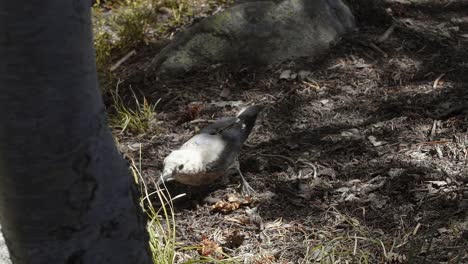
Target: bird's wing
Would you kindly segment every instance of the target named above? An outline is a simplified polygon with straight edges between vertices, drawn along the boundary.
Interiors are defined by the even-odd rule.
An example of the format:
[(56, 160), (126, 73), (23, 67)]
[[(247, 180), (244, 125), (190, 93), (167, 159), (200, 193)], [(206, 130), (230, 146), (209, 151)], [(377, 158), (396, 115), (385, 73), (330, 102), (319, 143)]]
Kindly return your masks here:
[(231, 166), (237, 157), (240, 151), (242, 145), (249, 135), (254, 125), (256, 117), (261, 109), (259, 106), (251, 106), (239, 113), (237, 117), (233, 117), (223, 118), (218, 120), (204, 128), (198, 134), (193, 137), (182, 146), (181, 149), (192, 149), (202, 153), (203, 167), (207, 170), (224, 170)]
[(207, 134), (218, 134), (230, 127), (236, 124), (239, 120), (238, 118), (232, 117), (225, 117), (227, 118), (222, 118), (217, 120), (209, 125), (203, 128), (200, 132), (200, 134), (206, 133)]
[(201, 157), (202, 166), (203, 170), (208, 171), (218, 168), (220, 169), (229, 164), (224, 164), (230, 162), (225, 158), (227, 158), (226, 153), (232, 152), (232, 150), (222, 138), (219, 134), (213, 134), (202, 133), (196, 135), (186, 142), (182, 146), (179, 150), (192, 151)]
[(219, 134), (227, 144), (233, 144), (240, 147), (248, 137), (252, 130), (254, 126), (256, 120), (259, 113), (263, 108), (262, 106), (258, 105), (253, 105), (246, 108), (239, 112), (236, 117), (223, 118), (218, 120), (206, 127), (201, 130), (200, 133)]

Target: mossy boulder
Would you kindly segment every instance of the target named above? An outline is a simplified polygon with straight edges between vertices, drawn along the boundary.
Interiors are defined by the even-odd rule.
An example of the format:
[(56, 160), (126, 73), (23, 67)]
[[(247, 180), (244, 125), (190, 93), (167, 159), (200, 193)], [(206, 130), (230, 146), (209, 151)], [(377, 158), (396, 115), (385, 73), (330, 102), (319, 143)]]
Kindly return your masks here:
[(337, 39), (340, 35), (355, 28), (355, 20), (348, 7), (340, 0), (269, 0), (264, 1), (244, 1), (204, 20), (181, 33), (155, 57), (153, 62), (158, 72), (173, 74), (186, 72), (207, 65), (222, 63), (228, 63), (250, 65), (268, 64), (301, 57), (314, 57), (326, 51), (331, 43)]

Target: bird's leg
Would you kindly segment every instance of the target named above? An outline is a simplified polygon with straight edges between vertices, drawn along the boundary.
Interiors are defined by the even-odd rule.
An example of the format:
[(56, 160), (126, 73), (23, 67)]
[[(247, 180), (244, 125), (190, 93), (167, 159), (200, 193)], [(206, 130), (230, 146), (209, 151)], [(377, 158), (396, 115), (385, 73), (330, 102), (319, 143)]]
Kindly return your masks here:
[(245, 179), (240, 169), (240, 165), (238, 161), (236, 161), (236, 167), (237, 171), (239, 174), (241, 178), (242, 182), (242, 193), (245, 195), (250, 196), (254, 193), (256, 193), (256, 192)]

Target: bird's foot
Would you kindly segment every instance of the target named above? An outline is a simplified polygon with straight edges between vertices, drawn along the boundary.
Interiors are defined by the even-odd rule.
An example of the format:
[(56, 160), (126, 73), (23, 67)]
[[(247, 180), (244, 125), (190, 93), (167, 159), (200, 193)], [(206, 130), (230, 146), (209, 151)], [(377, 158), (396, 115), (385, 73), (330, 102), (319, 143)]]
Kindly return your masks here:
[(246, 196), (251, 196), (257, 192), (250, 186), (250, 185), (246, 180), (242, 173), (240, 169), (240, 166), (238, 161), (236, 161), (236, 165), (235, 167), (241, 178), (242, 182), (242, 186), (241, 193)]
[(243, 180), (242, 183), (241, 191), (243, 195), (247, 196), (251, 196), (256, 193), (255, 189), (253, 189), (247, 181)]

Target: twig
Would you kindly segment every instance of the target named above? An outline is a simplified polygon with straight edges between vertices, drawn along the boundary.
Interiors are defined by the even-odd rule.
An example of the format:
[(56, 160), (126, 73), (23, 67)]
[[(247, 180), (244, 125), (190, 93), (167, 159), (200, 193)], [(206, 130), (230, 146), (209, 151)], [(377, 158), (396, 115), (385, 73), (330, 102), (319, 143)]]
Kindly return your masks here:
[(357, 248), (357, 237), (355, 233), (354, 235), (354, 241), (355, 239), (354, 243), (353, 256), (357, 255), (356, 254)]
[(215, 122), (213, 120), (201, 119), (196, 119), (189, 122), (189, 124), (205, 123)]
[(388, 54), (376, 45), (374, 43), (370, 42), (369, 45), (370, 47), (379, 52), (385, 57), (388, 57)]
[(313, 88), (318, 91), (319, 89), (320, 91), (320, 87), (317, 82), (313, 81), (316, 83), (314, 84), (310, 82), (304, 81), (302, 82), (307, 85), (309, 87)]
[(381, 43), (387, 40), (389, 37), (393, 32), (396, 27), (396, 24), (394, 23), (380, 36), (377, 40), (376, 39), (377, 43)]
[(428, 138), (432, 141), (435, 135), (438, 122), (438, 120), (434, 120), (433, 123), (431, 131)]
[(418, 223), (412, 233), (414, 237), (416, 235), (421, 225), (422, 224)]
[(309, 162), (308, 162), (301, 160), (300, 160), (302, 163), (311, 167), (312, 167), (313, 171), (313, 178), (316, 179), (317, 177), (317, 169), (315, 165)]
[(433, 141), (425, 142), (416, 143), (415, 145), (430, 145), (443, 144), (450, 143), (450, 141), (446, 140), (441, 140), (437, 141)]
[(436, 79), (433, 84), (433, 89), (436, 89), (440, 80), (445, 76), (445, 73), (443, 73), (439, 75)]
[(122, 58), (115, 63), (115, 64), (110, 67), (110, 71), (114, 71), (115, 70), (122, 64), (126, 61), (132, 56), (136, 54), (136, 52), (137, 51), (133, 50), (131, 51)]

